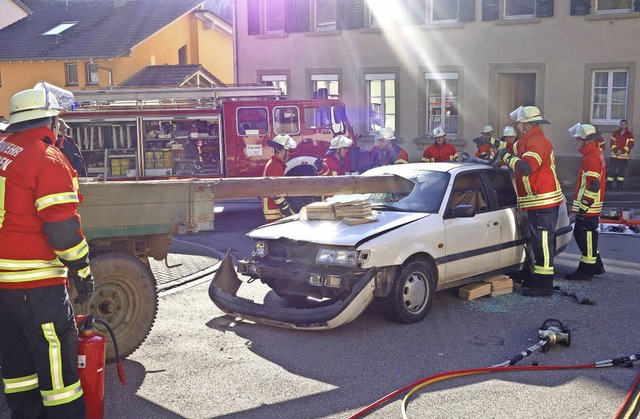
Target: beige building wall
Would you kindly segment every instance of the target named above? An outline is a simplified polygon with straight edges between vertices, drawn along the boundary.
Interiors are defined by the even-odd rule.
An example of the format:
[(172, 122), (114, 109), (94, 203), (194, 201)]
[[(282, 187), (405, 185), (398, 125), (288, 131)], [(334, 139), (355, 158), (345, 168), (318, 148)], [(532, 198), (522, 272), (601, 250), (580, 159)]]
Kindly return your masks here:
[(0, 29), (1, 29), (22, 18), (28, 16), (25, 10), (19, 6), (13, 1), (9, 0), (0, 0)]
[[(277, 72), (289, 74), (289, 96), (297, 99), (310, 97), (309, 74), (320, 73), (325, 69), (341, 74), (340, 96), (346, 103), (349, 117), (356, 130), (366, 134), (367, 122), (367, 106), (365, 72), (396, 71), (397, 113), (396, 131), (412, 161), (419, 161), (424, 147), (433, 141), (425, 138), (425, 72), (458, 71), (459, 105), (459, 121), (458, 136), (454, 143), (459, 150), (475, 153), (475, 147), (471, 139), (478, 136), (484, 124), (492, 124), (498, 137), (509, 120), (508, 113), (522, 103), (514, 103), (519, 95), (509, 89), (509, 78), (518, 73), (534, 73), (536, 82), (535, 103), (552, 124), (543, 128), (553, 143), (558, 156), (572, 157), (568, 178), (576, 179), (574, 168), (579, 155), (573, 140), (566, 131), (577, 122), (590, 122), (591, 84), (591, 70), (598, 68), (626, 68), (629, 72), (628, 120), (631, 128), (640, 131), (640, 119), (637, 112), (640, 104), (640, 91), (637, 87), (639, 54), (634, 40), (640, 39), (640, 13), (629, 13), (601, 18), (594, 16), (571, 16), (568, 2), (555, 2), (554, 17), (489, 21), (482, 21), (482, 1), (475, 1), (475, 22), (407, 26), (385, 29), (353, 29), (324, 32), (248, 35), (247, 14), (247, 0), (237, 0), (238, 82), (257, 82), (260, 74)], [(599, 126), (607, 141), (617, 124)], [(373, 143), (364, 136), (361, 143), (369, 148)], [(633, 150), (632, 157), (637, 160), (640, 150)]]

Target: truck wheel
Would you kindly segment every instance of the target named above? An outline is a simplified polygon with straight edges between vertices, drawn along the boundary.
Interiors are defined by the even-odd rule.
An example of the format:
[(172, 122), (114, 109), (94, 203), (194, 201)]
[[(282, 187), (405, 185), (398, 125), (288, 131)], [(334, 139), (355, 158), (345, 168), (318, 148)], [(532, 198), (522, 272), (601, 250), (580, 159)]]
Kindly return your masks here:
[[(158, 303), (155, 278), (149, 267), (137, 258), (131, 255), (122, 253), (107, 253), (91, 259), (90, 264), (95, 283), (95, 291), (83, 305), (74, 304), (74, 310), (76, 314), (82, 313), (91, 314), (108, 322), (113, 330), (116, 337), (121, 359), (133, 353), (147, 337), (154, 323), (157, 313)], [(110, 336), (100, 324), (96, 327), (104, 334), (107, 341), (106, 348), (106, 358), (108, 362), (115, 361), (115, 350)], [(72, 300), (76, 294), (74, 289)]]
[(430, 309), (433, 301), (435, 290), (435, 283), (432, 272), (427, 264), (422, 261), (413, 261), (402, 266), (396, 275), (390, 292), (384, 302), (384, 310), (387, 316), (393, 321), (401, 323), (415, 323), (420, 321), (426, 316)]

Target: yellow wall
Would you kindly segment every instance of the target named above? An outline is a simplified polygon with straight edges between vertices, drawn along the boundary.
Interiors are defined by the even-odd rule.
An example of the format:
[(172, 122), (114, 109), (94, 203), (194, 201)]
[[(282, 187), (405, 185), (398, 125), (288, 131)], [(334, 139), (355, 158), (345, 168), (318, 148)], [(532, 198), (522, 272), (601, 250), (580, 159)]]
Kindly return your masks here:
[[(148, 65), (178, 64), (178, 49), (187, 44), (188, 64), (201, 64), (209, 71), (224, 82), (233, 83), (233, 53), (232, 38), (217, 31), (204, 29), (203, 23), (192, 14), (186, 14), (139, 44), (133, 47), (129, 56), (124, 56), (111, 60), (94, 60), (99, 66), (111, 68), (113, 85), (118, 85)], [(2, 83), (0, 89), (0, 119), (9, 118), (9, 100), (18, 91), (31, 88), (40, 80), (71, 90), (94, 88), (96, 86), (86, 86), (85, 63), (89, 60), (67, 60), (33, 61), (24, 61), (0, 62), (0, 75)], [(66, 86), (65, 73), (65, 62), (78, 62), (78, 78), (79, 86)], [(109, 85), (109, 71), (99, 69), (99, 86), (104, 87)]]

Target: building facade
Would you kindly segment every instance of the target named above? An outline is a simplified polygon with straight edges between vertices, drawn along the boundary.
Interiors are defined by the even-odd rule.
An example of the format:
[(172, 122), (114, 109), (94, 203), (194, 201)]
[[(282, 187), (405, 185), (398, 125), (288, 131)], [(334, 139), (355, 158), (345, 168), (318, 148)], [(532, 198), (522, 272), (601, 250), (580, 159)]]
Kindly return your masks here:
[[(634, 41), (640, 38), (640, 0), (237, 0), (235, 14), (237, 82), (269, 82), (283, 87), (291, 98), (307, 98), (316, 95), (338, 95), (346, 103), (350, 120), (362, 136), (360, 143), (371, 147), (376, 132), (383, 126), (393, 127), (412, 161), (419, 161), (424, 148), (432, 143), (431, 130), (438, 125), (444, 127), (448, 139), (461, 151), (476, 152), (472, 138), (478, 137), (483, 126), (491, 124), (498, 138), (506, 125), (511, 123), (509, 112), (521, 105), (536, 105), (552, 124), (543, 128), (554, 144), (561, 178), (566, 182), (574, 182), (579, 155), (567, 129), (579, 121), (597, 125), (607, 140), (623, 118), (633, 131), (640, 107), (640, 92), (637, 88), (639, 55)], [(638, 150), (633, 150), (629, 176), (639, 176)]]

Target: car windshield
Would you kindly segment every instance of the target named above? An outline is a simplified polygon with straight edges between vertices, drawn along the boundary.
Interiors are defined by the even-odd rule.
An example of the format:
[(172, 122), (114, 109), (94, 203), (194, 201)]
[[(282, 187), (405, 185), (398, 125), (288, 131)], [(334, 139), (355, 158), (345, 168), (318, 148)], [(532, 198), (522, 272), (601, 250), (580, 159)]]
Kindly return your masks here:
[(368, 172), (363, 176), (370, 175), (375, 175), (392, 174), (403, 177), (414, 183), (413, 189), (408, 193), (378, 193), (339, 195), (334, 196), (330, 201), (339, 202), (343, 202), (361, 199), (367, 199), (372, 205), (374, 209), (383, 210), (409, 212), (437, 212), (440, 207), (443, 198), (449, 181), (450, 176), (448, 173), (424, 170), (416, 170), (412, 171), (403, 171), (403, 173), (375, 172)]

